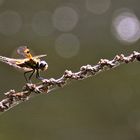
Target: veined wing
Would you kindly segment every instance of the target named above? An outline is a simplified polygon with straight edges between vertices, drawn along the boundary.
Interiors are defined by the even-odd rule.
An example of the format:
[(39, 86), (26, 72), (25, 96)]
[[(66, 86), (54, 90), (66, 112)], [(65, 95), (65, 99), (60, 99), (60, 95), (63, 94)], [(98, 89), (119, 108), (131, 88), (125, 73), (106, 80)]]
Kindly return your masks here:
[(46, 55), (48, 54), (44, 54), (42, 55), (38, 55), (33, 57), (33, 59), (40, 59), (40, 58), (48, 56)]
[(32, 56), (28, 47), (26, 46), (21, 46), (17, 49), (17, 53), (25, 58), (33, 59), (32, 58)]
[(33, 70), (32, 69), (24, 67), (21, 67), (17, 65), (19, 64), (23, 64), (27, 59), (28, 61), (28, 58), (22, 59), (18, 59), (10, 58), (2, 56), (0, 56), (0, 61), (5, 63), (16, 68), (20, 70), (27, 71)]

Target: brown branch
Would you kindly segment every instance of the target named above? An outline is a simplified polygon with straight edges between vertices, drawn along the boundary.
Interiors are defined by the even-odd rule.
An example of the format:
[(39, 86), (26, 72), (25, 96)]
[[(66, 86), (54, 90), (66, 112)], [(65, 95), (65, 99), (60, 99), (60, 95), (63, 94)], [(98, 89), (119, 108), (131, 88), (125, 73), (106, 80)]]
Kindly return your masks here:
[(15, 90), (11, 90), (5, 93), (4, 100), (3, 98), (0, 102), (0, 112), (4, 112), (17, 105), (22, 102), (27, 100), (31, 97), (36, 95), (36, 93), (38, 94), (45, 93), (47, 94), (58, 87), (64, 87), (62, 86), (67, 85), (68, 82), (72, 80), (82, 80), (95, 75), (105, 70), (108, 70), (116, 67), (120, 65), (120, 64), (134, 62), (135, 60), (140, 61), (140, 53), (134, 51), (133, 53), (128, 56), (125, 57), (123, 54), (115, 56), (115, 58), (111, 60), (103, 59), (100, 60), (97, 64), (92, 66), (90, 65), (82, 66), (79, 71), (74, 73), (71, 71), (66, 70), (62, 76), (58, 79), (52, 79), (54, 78), (49, 79), (45, 79), (40, 82), (41, 83), (33, 84), (28, 83), (23, 87), (22, 91), (16, 92)]

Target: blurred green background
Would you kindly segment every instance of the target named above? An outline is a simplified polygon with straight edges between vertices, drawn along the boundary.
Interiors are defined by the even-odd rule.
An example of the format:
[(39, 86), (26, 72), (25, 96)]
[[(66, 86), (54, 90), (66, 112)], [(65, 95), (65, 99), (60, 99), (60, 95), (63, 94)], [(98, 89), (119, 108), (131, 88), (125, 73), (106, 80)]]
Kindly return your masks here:
[[(0, 55), (17, 58), (16, 49), (22, 45), (26, 45), (36, 54), (47, 54), (45, 60), (49, 63), (49, 68), (47, 72), (41, 73), (45, 78), (59, 78), (66, 69), (74, 71), (78, 71), (82, 65), (91, 64), (96, 64), (100, 58), (112, 59), (117, 54), (123, 53), (126, 55), (130, 54), (133, 50), (140, 51), (140, 26), (139, 22), (140, 16), (140, 1), (136, 0), (77, 0), (21, 0), (0, 0)], [(133, 64), (123, 65), (110, 71), (106, 71), (94, 77), (81, 81), (76, 81), (61, 89), (56, 90), (49, 95), (40, 95), (30, 100), (15, 107), (7, 112), (3, 113), (0, 117), (0, 140), (39, 140), (86, 140), (140, 140), (140, 94), (139, 85), (140, 65), (138, 62)], [(21, 90), (25, 82), (22, 72), (17, 71), (6, 64), (0, 63), (0, 76), (1, 80), (0, 85), (1, 100), (3, 96), (3, 93), (11, 89)], [(33, 82), (38, 82), (35, 78)]]

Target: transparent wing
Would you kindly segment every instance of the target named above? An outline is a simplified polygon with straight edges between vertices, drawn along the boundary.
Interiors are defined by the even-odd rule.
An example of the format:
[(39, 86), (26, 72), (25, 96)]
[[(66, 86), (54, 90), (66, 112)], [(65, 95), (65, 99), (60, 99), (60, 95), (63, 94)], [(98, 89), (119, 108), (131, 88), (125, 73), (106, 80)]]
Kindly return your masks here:
[(26, 58), (25, 50), (26, 51), (28, 49), (27, 46), (21, 46), (17, 49), (17, 53), (25, 58)]
[(32, 59), (32, 55), (31, 55), (30, 51), (27, 46), (22, 46), (17, 49), (17, 53), (25, 58), (27, 58)]
[(9, 65), (14, 67), (15, 68), (20, 69), (18, 70), (28, 71), (32, 70), (32, 69), (24, 67), (21, 67), (17, 65), (22, 64), (27, 60), (29, 59), (25, 58), (27, 59), (18, 59), (10, 58), (2, 56), (0, 56), (0, 61), (5, 63)]
[(43, 55), (38, 55), (33, 57), (33, 59), (37, 59), (48, 56), (45, 54)]

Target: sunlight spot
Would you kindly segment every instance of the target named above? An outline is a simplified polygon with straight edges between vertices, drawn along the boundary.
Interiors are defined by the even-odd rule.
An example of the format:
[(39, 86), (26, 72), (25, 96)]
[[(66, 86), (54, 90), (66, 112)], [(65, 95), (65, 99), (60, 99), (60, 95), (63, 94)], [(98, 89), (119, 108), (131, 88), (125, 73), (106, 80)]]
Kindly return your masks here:
[(116, 38), (122, 42), (127, 43), (132, 43), (137, 41), (140, 37), (140, 23), (138, 19), (135, 14), (129, 11), (130, 10), (124, 10), (126, 11), (121, 11), (117, 14), (113, 20), (113, 24), (112, 26), (113, 30), (112, 30), (114, 35), (115, 35)]
[(109, 8), (111, 4), (111, 0), (86, 0), (86, 4), (87, 10), (88, 10), (93, 13), (96, 14), (102, 14), (106, 12)]
[(55, 44), (55, 48), (57, 53), (62, 57), (66, 58), (70, 58), (77, 55), (79, 51), (80, 47), (80, 42), (79, 40), (75, 35), (71, 34), (63, 34), (61, 35), (56, 39)]
[(66, 6), (64, 7), (60, 7), (56, 9), (53, 15), (53, 21), (54, 27), (58, 29), (60, 31), (71, 31), (76, 25), (78, 21), (79, 17), (78, 18), (78, 14), (73, 8), (69, 7), (66, 7)]
[(12, 35), (18, 32), (19, 32), (19, 29), (20, 31), (22, 25), (22, 21), (21, 17), (17, 12), (13, 11), (5, 11), (2, 13), (0, 13), (0, 33), (1, 33), (5, 35)]

